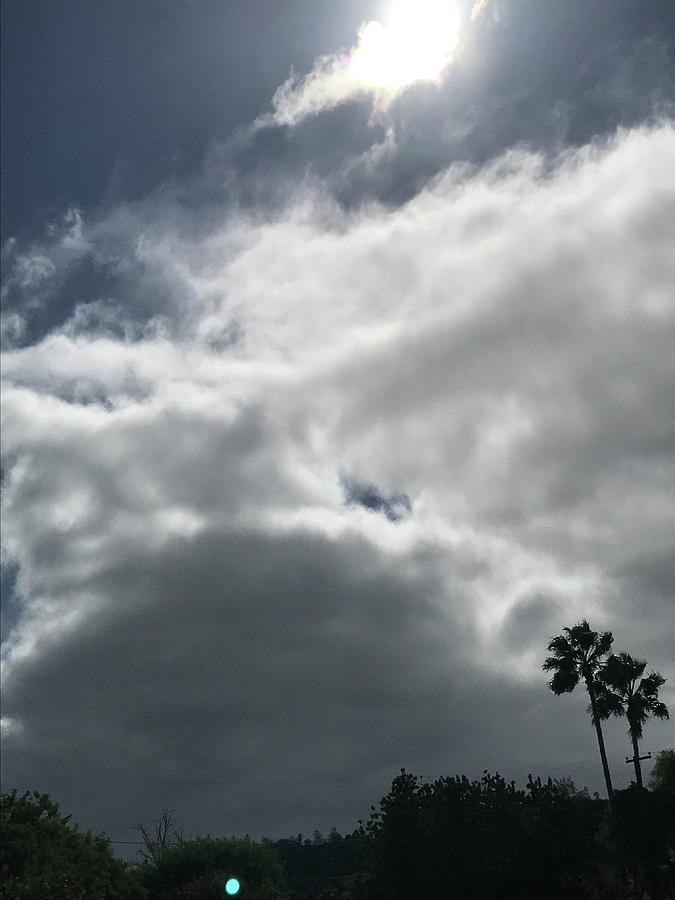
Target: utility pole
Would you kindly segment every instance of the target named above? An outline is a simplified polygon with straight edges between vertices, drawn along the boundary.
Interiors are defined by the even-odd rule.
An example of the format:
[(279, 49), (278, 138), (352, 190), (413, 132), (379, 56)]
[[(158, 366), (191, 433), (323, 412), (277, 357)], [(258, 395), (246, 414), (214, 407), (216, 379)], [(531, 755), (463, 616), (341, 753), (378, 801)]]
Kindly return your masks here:
[(643, 756), (639, 756), (639, 751), (632, 757), (628, 757), (625, 759), (625, 763), (628, 764), (632, 763), (634, 765), (636, 773), (636, 777), (638, 785), (642, 788), (642, 782), (641, 775), (639, 767), (639, 762), (643, 760), (651, 759), (652, 757), (651, 752), (650, 752)]

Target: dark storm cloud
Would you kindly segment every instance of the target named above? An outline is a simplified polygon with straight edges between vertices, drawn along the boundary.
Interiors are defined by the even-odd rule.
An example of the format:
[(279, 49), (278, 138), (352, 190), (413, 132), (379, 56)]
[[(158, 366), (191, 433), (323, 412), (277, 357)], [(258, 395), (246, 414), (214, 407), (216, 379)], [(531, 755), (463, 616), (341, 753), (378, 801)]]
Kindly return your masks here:
[[(499, 764), (500, 754), (490, 741), (508, 740), (551, 719), (551, 707), (542, 708), (543, 687), (507, 682), (470, 659), (471, 631), (461, 614), (462, 581), (449, 588), (458, 610), (443, 610), (439, 602), (448, 592), (439, 557), (413, 578), (405, 573), (411, 561), (381, 552), (355, 535), (331, 542), (306, 533), (275, 536), (241, 532), (204, 534), (191, 541), (171, 540), (152, 558), (130, 555), (96, 579), (94, 589), (109, 598), (108, 605), (80, 623), (76, 644), (66, 636), (43, 645), (42, 665), (25, 664), (15, 670), (4, 708), (6, 717), (20, 716), (25, 725), (5, 751), (4, 777), (13, 783), (52, 786), (78, 810), (90, 810), (91, 794), (117, 834), (127, 834), (131, 823), (165, 800), (180, 804), (187, 827), (286, 834), (313, 821), (352, 829), (364, 811), (368, 790), (382, 790), (399, 765), (415, 760), (434, 775), (460, 762), (471, 771)], [(124, 807), (112, 813), (111, 791)]]
[[(646, 546), (640, 553), (620, 560), (612, 574), (617, 586), (615, 602), (621, 615), (626, 617), (639, 616), (645, 618), (645, 630), (649, 635), (649, 645), (654, 647), (665, 661), (672, 659), (672, 650), (675, 630), (672, 625), (675, 602), (675, 555), (672, 548), (673, 527), (650, 546)], [(625, 649), (629, 643), (627, 635), (617, 636), (616, 649)], [(637, 656), (648, 656), (645, 643)]]
[(232, 782), (257, 810), (248, 822), (270, 825), (265, 813), (264, 781), (358, 780), (396, 763), (390, 749), (392, 741), (407, 754), (439, 752), (450, 739), (449, 720), (458, 721), (455, 709), (432, 737), (425, 724), (434, 709), (460, 703), (439, 661), (466, 628), (441, 612), (439, 573), (428, 570), (412, 580), (402, 572), (396, 557), (381, 553), (356, 536), (336, 542), (301, 533), (275, 536), (241, 532), (204, 534), (191, 541), (171, 540), (149, 562), (144, 555), (130, 556), (97, 576), (91, 587), (113, 601), (80, 625), (76, 654), (70, 641), (56, 640), (45, 645), (43, 667), (19, 666), (8, 694), (4, 715), (20, 714), (26, 725), (5, 760), (6, 773), (17, 778), (64, 777), (63, 749), (76, 722), (79, 738), (70, 751), (83, 782), (100, 774), (121, 779), (131, 765), (133, 782), (159, 778), (164, 790)]

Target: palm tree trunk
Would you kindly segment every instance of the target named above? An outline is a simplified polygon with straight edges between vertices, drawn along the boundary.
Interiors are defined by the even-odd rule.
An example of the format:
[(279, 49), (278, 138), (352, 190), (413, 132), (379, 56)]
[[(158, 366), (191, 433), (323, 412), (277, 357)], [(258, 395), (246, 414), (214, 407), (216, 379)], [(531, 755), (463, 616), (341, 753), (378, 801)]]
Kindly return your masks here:
[(635, 772), (637, 785), (641, 788), (643, 787), (642, 775), (639, 754), (639, 750), (637, 737), (631, 733), (631, 738), (634, 752), (633, 761)]
[(593, 723), (595, 725), (599, 748), (610, 808), (612, 807), (612, 799), (613, 789), (611, 779), (600, 721), (597, 712), (596, 700), (594, 687), (591, 679), (587, 678), (586, 683), (591, 702)]

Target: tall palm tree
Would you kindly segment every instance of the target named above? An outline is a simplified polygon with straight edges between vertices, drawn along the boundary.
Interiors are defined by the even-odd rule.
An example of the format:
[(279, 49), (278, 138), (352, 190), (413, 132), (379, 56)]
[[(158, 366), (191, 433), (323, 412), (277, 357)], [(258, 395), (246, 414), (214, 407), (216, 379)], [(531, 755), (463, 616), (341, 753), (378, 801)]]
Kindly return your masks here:
[(609, 652), (613, 641), (613, 635), (610, 631), (599, 633), (591, 629), (587, 621), (584, 620), (570, 628), (565, 627), (562, 634), (553, 638), (547, 648), (553, 655), (547, 658), (542, 667), (544, 671), (554, 673), (549, 684), (551, 691), (558, 696), (573, 691), (582, 678), (590, 698), (590, 709), (592, 721), (595, 726), (609, 802), (612, 802), (612, 785), (601, 726), (601, 718), (597, 707), (596, 692), (597, 677), (606, 656)]
[(652, 671), (647, 677), (642, 677), (647, 664), (646, 660), (634, 658), (628, 653), (623, 652), (616, 655), (612, 654), (598, 675), (596, 688), (598, 715), (604, 720), (611, 715), (626, 716), (629, 725), (628, 732), (633, 748), (633, 761), (637, 785), (643, 787), (638, 741), (643, 737), (643, 725), (652, 716), (661, 719), (669, 719), (669, 714), (666, 705), (658, 700), (658, 693), (665, 680), (659, 673)]

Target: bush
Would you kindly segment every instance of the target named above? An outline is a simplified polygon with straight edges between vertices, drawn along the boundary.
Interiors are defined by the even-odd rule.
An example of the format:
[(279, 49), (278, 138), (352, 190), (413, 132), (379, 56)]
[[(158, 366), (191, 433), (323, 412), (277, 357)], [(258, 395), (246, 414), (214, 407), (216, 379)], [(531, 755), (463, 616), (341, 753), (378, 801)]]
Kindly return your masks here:
[(0, 821), (2, 833), (2, 852), (0, 858), (1, 881), (0, 894), (1, 900), (133, 900), (145, 896), (132, 871), (121, 861), (114, 857), (107, 837), (80, 832), (69, 824), (70, 816), (61, 817), (57, 804), (44, 794), (26, 792), (19, 797), (16, 790), (0, 797)]
[(242, 884), (241, 900), (281, 900), (285, 899), (283, 866), (271, 847), (247, 839), (198, 837), (163, 849), (154, 861), (143, 864), (140, 869), (141, 881), (152, 900), (176, 900), (186, 898), (193, 900), (215, 900), (224, 896), (224, 884), (228, 877), (236, 876)]

